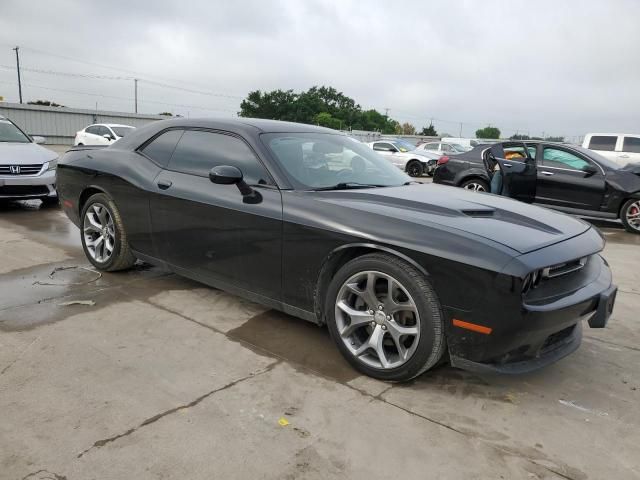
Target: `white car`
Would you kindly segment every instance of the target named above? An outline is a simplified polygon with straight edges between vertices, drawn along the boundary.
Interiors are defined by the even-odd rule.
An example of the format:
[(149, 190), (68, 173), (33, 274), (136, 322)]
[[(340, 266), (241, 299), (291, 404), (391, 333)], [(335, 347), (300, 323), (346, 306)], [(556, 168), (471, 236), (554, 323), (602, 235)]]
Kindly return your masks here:
[(415, 146), (407, 142), (399, 140), (382, 140), (366, 144), (375, 151), (383, 156), (393, 164), (413, 177), (418, 177), (424, 174), (431, 176), (435, 169), (439, 156), (437, 153), (425, 151), (416, 151)]
[(640, 162), (640, 134), (601, 133), (590, 133), (585, 136), (582, 147), (592, 150), (622, 166), (632, 163), (636, 163)]
[(58, 156), (55, 152), (42, 147), (37, 144), (45, 142), (44, 138), (36, 136), (32, 137), (28, 135), (7, 118), (0, 116), (0, 200), (39, 199), (46, 204), (57, 204), (57, 194), (55, 189), (57, 160)]
[(458, 144), (445, 142), (428, 142), (419, 145), (415, 148), (418, 151), (422, 150), (427, 151), (441, 155), (452, 155), (465, 152), (469, 150)]
[(93, 124), (77, 132), (74, 141), (74, 145), (109, 145), (133, 131), (135, 127), (126, 125), (114, 124)]

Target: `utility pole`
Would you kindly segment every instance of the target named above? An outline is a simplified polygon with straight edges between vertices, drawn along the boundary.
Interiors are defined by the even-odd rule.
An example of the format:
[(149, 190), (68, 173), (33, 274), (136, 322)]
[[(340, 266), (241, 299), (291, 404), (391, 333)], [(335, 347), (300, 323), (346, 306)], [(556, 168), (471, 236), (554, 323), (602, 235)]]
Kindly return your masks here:
[(388, 117), (388, 113), (389, 109), (387, 106), (385, 109), (385, 117)]
[(459, 134), (459, 138), (462, 138), (462, 128), (463, 124), (461, 121), (460, 125)]
[(135, 108), (135, 112), (137, 115), (138, 111), (138, 78), (134, 79), (134, 90)]
[(22, 104), (23, 102), (22, 94), (21, 81), (20, 65), (19, 58), (19, 48), (17, 45), (16, 47), (12, 49), (16, 52), (16, 56), (17, 72), (18, 77), (19, 99), (19, 103)]

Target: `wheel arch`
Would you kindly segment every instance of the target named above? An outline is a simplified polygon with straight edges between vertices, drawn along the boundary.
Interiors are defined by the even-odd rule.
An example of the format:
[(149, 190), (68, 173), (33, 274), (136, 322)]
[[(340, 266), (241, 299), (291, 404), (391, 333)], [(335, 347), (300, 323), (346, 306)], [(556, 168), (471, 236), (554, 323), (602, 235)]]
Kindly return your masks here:
[(326, 320), (324, 316), (324, 301), (328, 287), (335, 273), (344, 265), (348, 262), (358, 257), (371, 253), (387, 253), (409, 263), (428, 278), (429, 274), (425, 268), (413, 259), (406, 255), (392, 248), (372, 243), (353, 243), (339, 246), (329, 253), (323, 262), (316, 284), (314, 299), (314, 312), (320, 324), (326, 324)]
[(490, 180), (487, 176), (483, 176), (481, 173), (477, 172), (473, 172), (463, 176), (456, 181), (456, 186), (460, 187), (464, 182), (471, 180), (477, 179), (482, 181), (488, 185), (490, 185)]
[(82, 215), (82, 211), (88, 199), (95, 194), (102, 193), (110, 197), (109, 193), (102, 188), (94, 185), (91, 185), (84, 188), (81, 193), (78, 199), (78, 211), (79, 219)]

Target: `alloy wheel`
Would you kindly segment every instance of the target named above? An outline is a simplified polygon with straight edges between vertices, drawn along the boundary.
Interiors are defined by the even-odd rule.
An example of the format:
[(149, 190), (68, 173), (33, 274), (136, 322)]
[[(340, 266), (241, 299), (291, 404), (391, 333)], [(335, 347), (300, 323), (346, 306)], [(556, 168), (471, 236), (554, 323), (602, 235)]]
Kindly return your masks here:
[(352, 276), (343, 284), (338, 293), (335, 305), (335, 315), (337, 330), (341, 340), (354, 357), (368, 366), (380, 369), (393, 369), (405, 364), (417, 350), (420, 333), (420, 318), (416, 304), (407, 290), (399, 281), (387, 274), (375, 271), (363, 271)]
[(485, 187), (481, 184), (476, 182), (471, 182), (466, 184), (463, 188), (469, 190), (470, 190), (478, 192), (486, 192), (486, 191)]
[(83, 223), (83, 232), (86, 249), (94, 260), (100, 263), (106, 263), (111, 257), (115, 247), (115, 229), (112, 217), (108, 209), (100, 203), (94, 203), (86, 211)]
[(628, 224), (633, 228), (640, 231), (640, 199), (629, 206), (626, 211), (626, 219)]

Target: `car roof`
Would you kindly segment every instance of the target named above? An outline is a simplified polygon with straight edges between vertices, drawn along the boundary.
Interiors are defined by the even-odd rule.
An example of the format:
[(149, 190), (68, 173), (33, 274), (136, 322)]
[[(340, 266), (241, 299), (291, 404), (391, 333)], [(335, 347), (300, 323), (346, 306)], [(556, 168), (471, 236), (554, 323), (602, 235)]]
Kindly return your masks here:
[(119, 127), (132, 128), (136, 128), (136, 127), (129, 125), (120, 124), (104, 123), (96, 123), (89, 126), (94, 126), (98, 125), (112, 127)]

